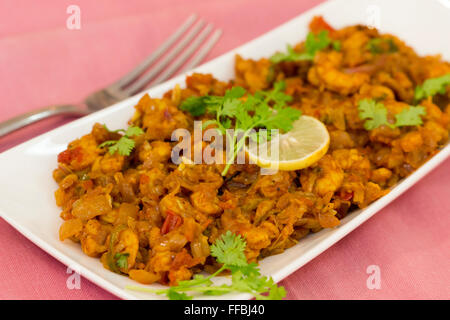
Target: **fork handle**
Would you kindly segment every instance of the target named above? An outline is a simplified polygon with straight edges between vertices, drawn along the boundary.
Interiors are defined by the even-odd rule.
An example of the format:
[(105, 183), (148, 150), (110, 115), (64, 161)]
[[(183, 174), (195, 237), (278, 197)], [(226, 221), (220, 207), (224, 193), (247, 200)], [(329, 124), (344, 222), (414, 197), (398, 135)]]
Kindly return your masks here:
[(24, 127), (28, 125), (39, 121), (53, 116), (66, 114), (69, 115), (85, 115), (89, 113), (88, 111), (74, 105), (57, 105), (46, 107), (36, 110), (17, 116), (5, 121), (0, 123), (0, 137), (4, 136), (14, 131)]

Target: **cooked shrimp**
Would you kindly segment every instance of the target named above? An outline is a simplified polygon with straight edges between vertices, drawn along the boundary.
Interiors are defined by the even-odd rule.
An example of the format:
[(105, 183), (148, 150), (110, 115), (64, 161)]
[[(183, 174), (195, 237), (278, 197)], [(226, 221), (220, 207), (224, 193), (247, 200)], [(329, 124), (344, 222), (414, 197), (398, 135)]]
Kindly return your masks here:
[(320, 52), (315, 56), (314, 64), (308, 72), (308, 81), (316, 87), (323, 88), (336, 92), (343, 95), (346, 95), (357, 92), (361, 87), (361, 86), (369, 81), (369, 76), (365, 73), (356, 73), (348, 74), (343, 72), (340, 68), (342, 61), (342, 53), (334, 51), (327, 52), (329, 53)]

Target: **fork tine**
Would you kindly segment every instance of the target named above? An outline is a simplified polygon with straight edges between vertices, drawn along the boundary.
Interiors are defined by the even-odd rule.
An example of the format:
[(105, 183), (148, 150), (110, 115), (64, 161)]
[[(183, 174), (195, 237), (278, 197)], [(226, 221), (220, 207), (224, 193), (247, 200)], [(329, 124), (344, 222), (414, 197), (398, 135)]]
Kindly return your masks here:
[(203, 27), (205, 23), (204, 21), (200, 20), (188, 33), (174, 48), (173, 50), (168, 53), (165, 57), (156, 64), (153, 67), (150, 71), (146, 73), (139, 79), (128, 87), (123, 90), (126, 94), (131, 95), (139, 91), (151, 80), (160, 72), (181, 52), (192, 40), (200, 31)]
[(176, 42), (197, 19), (197, 14), (192, 14), (172, 35), (151, 54), (137, 66), (114, 84), (120, 88), (129, 84), (133, 81), (161, 56)]
[(154, 80), (151, 84), (154, 85), (162, 82), (166, 80), (186, 62), (203, 42), (206, 38), (211, 32), (213, 28), (213, 24), (208, 24), (204, 30), (200, 34), (191, 44), (188, 49), (183, 52), (173, 63)]
[(181, 73), (187, 72), (188, 71), (196, 67), (212, 49), (222, 35), (222, 30), (218, 28), (213, 34), (207, 42), (198, 52), (196, 56), (182, 69)]

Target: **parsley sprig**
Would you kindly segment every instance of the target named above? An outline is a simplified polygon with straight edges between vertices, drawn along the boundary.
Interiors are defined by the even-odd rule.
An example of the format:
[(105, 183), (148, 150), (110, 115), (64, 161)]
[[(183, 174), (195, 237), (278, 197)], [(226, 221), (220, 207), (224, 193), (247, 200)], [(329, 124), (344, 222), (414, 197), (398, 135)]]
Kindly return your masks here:
[(415, 91), (415, 95), (414, 97), (416, 101), (422, 100), (430, 96), (433, 96), (438, 93), (445, 94), (447, 86), (450, 86), (450, 73), (443, 76), (429, 79), (425, 80), (423, 84), (416, 87)]
[[(234, 87), (226, 92), (224, 96), (214, 96), (192, 97), (185, 100), (180, 107), (182, 110), (190, 112), (192, 115), (197, 116), (205, 114), (207, 112), (216, 118), (203, 122), (203, 129), (213, 124), (221, 134), (226, 136), (234, 147), (231, 154), (227, 154), (227, 163), (221, 174), (225, 176), (234, 160), (245, 144), (248, 136), (257, 141), (260, 137), (259, 132), (255, 135), (252, 129), (263, 128), (267, 129), (268, 134), (273, 129), (278, 129), (286, 132), (292, 129), (292, 123), (300, 117), (301, 113), (299, 110), (290, 107), (286, 107), (286, 103), (292, 100), (292, 97), (284, 93), (285, 85), (283, 81), (275, 82), (273, 89), (269, 91), (258, 91), (254, 95), (248, 94), (244, 97), (246, 90), (241, 87)], [(234, 121), (234, 130), (232, 134), (227, 129), (231, 128)], [(270, 139), (270, 135), (266, 138)]]
[(117, 140), (110, 140), (106, 141), (99, 145), (100, 149), (101, 148), (108, 146), (109, 154), (113, 154), (117, 152), (120, 155), (126, 156), (130, 155), (130, 154), (133, 149), (135, 145), (135, 141), (130, 137), (142, 135), (145, 132), (141, 128), (134, 126), (129, 127), (127, 130), (121, 129), (110, 131), (104, 124), (104, 128), (111, 132), (124, 132), (123, 136)]
[(283, 61), (292, 61), (313, 60), (316, 52), (320, 51), (326, 48), (331, 44), (336, 51), (340, 50), (341, 45), (339, 41), (333, 41), (329, 38), (327, 30), (323, 30), (316, 34), (312, 33), (314, 32), (309, 32), (306, 39), (304, 47), (304, 52), (300, 53), (295, 51), (288, 43), (286, 52), (278, 52), (273, 55), (269, 60), (273, 63), (279, 63)]
[(358, 109), (359, 111), (359, 117), (363, 120), (365, 120), (364, 127), (367, 130), (372, 130), (383, 125), (393, 128), (404, 126), (411, 126), (420, 125), (423, 123), (420, 116), (426, 114), (425, 108), (421, 106), (409, 106), (408, 108), (404, 108), (401, 112), (395, 115), (396, 122), (393, 124), (387, 121), (387, 109), (383, 104), (372, 99), (364, 99), (359, 101)]
[[(221, 295), (232, 292), (239, 292), (250, 293), (258, 300), (281, 300), (286, 294), (284, 287), (277, 285), (271, 277), (262, 276), (256, 263), (248, 263), (244, 253), (246, 242), (242, 237), (227, 230), (211, 247), (211, 254), (222, 266), (215, 272), (209, 276), (197, 275), (191, 280), (179, 281), (178, 286), (173, 286), (167, 289), (153, 289), (137, 286), (127, 286), (127, 289), (160, 294), (165, 294), (170, 300), (191, 300), (193, 296), (187, 294), (196, 292), (206, 295)], [(211, 279), (226, 270), (231, 271), (231, 284), (215, 285)]]

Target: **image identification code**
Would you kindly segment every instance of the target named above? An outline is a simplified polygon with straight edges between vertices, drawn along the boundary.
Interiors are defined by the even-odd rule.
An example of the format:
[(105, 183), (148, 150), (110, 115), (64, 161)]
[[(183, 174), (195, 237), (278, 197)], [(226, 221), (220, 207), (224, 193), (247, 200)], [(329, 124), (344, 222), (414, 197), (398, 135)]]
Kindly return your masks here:
[(185, 315), (210, 315), (213, 319), (217, 314), (240, 315), (246, 316), (259, 315), (264, 315), (264, 305), (255, 305), (235, 304), (231, 304), (226, 307), (212, 306), (196, 306), (192, 303), (190, 306), (186, 306), (184, 312)]

